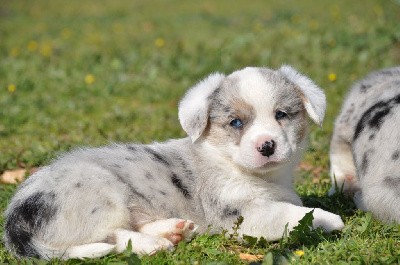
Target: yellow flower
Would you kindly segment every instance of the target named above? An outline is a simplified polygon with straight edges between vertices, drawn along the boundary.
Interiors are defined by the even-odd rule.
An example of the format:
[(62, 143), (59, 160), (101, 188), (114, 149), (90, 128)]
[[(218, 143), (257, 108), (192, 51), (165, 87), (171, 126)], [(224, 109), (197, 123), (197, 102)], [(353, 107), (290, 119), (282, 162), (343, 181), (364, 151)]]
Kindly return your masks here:
[(263, 26), (261, 22), (258, 21), (254, 23), (253, 26), (253, 30), (257, 32), (260, 32), (263, 28)]
[(87, 74), (84, 79), (85, 83), (89, 85), (93, 84), (95, 82), (95, 78), (94, 75), (91, 74)]
[(330, 73), (328, 76), (329, 81), (333, 82), (337, 80), (337, 75), (334, 73)]
[(72, 35), (72, 31), (70, 29), (66, 28), (61, 31), (61, 36), (63, 39), (67, 39)]
[(294, 254), (299, 257), (301, 257), (305, 254), (303, 250), (296, 250), (295, 252), (294, 250)]
[(383, 12), (383, 10), (381, 6), (377, 5), (376, 4), (373, 8), (374, 13), (378, 16), (382, 16)]
[(332, 18), (336, 21), (338, 21), (340, 18), (340, 10), (338, 6), (332, 6), (330, 9), (330, 14)]
[(114, 23), (113, 26), (113, 30), (118, 33), (122, 33), (124, 30), (123, 24), (119, 23)]
[(43, 44), (40, 49), (40, 53), (45, 57), (50, 57), (52, 55), (53, 51), (53, 49), (51, 45), (47, 43), (45, 44)]
[(165, 40), (162, 38), (157, 38), (154, 43), (156, 47), (161, 48), (165, 46)]
[(10, 93), (14, 93), (16, 89), (16, 86), (13, 84), (9, 84), (7, 90), (8, 88), (8, 92)]
[(20, 53), (20, 49), (16, 47), (15, 47), (11, 49), (10, 54), (12, 57), (17, 57)]
[(317, 20), (313, 19), (309, 21), (309, 25), (310, 29), (315, 30), (319, 28), (319, 24)]
[(27, 47), (30, 52), (32, 52), (36, 51), (38, 47), (38, 43), (35, 41), (31, 41), (29, 42)]
[(299, 24), (301, 20), (301, 16), (297, 15), (293, 15), (291, 18), (291, 22), (294, 24)]

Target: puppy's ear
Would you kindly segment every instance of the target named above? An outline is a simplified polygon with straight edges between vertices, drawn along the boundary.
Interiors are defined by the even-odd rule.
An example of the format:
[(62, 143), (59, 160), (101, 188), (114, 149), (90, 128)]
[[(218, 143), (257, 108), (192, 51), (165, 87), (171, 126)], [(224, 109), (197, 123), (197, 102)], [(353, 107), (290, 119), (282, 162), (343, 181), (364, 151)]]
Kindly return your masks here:
[(326, 98), (324, 93), (312, 80), (298, 72), (292, 67), (288, 65), (283, 65), (279, 70), (283, 75), (293, 83), (300, 89), (304, 96), (304, 104), (307, 112), (311, 119), (317, 124), (321, 126), (324, 118), (326, 107)]
[(193, 143), (201, 136), (207, 125), (208, 120), (209, 108), (209, 96), (217, 89), (221, 82), (225, 77), (222, 73), (213, 73), (206, 78), (201, 81), (197, 84), (189, 89), (183, 98), (180, 102), (179, 107), (179, 111), (178, 115), (182, 127), (185, 131), (190, 137)]

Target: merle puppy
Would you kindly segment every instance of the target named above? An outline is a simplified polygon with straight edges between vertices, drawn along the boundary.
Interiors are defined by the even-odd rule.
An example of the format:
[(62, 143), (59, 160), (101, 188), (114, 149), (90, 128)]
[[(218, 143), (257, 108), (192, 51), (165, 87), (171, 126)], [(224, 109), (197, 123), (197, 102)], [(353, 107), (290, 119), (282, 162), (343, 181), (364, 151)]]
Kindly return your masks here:
[[(190, 240), (195, 232), (204, 232), (210, 224), (214, 228), (230, 229), (239, 216), (244, 216), (244, 221), (239, 230), (240, 235), (262, 236), (268, 240), (275, 240), (282, 237), (286, 223), (291, 230), (304, 215), (313, 209), (303, 207), (300, 199), (293, 189), (293, 171), (305, 146), (307, 131), (307, 113), (315, 123), (321, 124), (325, 110), (325, 95), (312, 81), (289, 66), (284, 66), (277, 70), (265, 68), (246, 68), (226, 76), (219, 73), (212, 74), (190, 89), (179, 104), (179, 120), (189, 137), (150, 145), (126, 144), (115, 144), (101, 148), (81, 149), (65, 154), (27, 179), (16, 193), (6, 211), (5, 240), (7, 248), (17, 255), (44, 258), (60, 257), (65, 258), (98, 257), (111, 252), (122, 252), (131, 239), (133, 252), (141, 254), (151, 254), (160, 249), (170, 249), (181, 240)], [(328, 231), (343, 228), (343, 222), (339, 216), (317, 208), (314, 212), (313, 227), (322, 227)]]
[(372, 212), (375, 216), (383, 221), (400, 223), (400, 86), (400, 66), (372, 73), (352, 87), (344, 103), (336, 122), (330, 150), (332, 186), (330, 193), (340, 190), (353, 197), (358, 208)]

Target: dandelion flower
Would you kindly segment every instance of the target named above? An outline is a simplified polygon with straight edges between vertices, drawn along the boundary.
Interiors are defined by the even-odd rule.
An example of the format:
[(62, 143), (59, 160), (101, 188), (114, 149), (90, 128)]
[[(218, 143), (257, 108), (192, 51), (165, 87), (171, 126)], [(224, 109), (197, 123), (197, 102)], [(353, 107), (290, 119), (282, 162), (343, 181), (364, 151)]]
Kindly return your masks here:
[(16, 86), (13, 84), (9, 84), (7, 88), (9, 93), (14, 93), (16, 89)]
[(72, 35), (72, 31), (70, 29), (66, 28), (61, 31), (61, 36), (63, 39), (67, 39)]
[(253, 26), (253, 30), (256, 32), (260, 32), (263, 28), (263, 26), (261, 22), (259, 21), (258, 21), (254, 23)]
[(374, 13), (378, 16), (382, 16), (383, 12), (383, 10), (381, 6), (377, 5), (376, 4), (373, 8)]
[(89, 85), (93, 84), (95, 82), (95, 78), (94, 75), (91, 74), (87, 74), (84, 79), (85, 83)]
[(35, 41), (30, 41), (28, 44), (27, 49), (31, 52), (32, 52), (36, 51), (38, 47), (38, 43)]
[(338, 6), (332, 6), (330, 9), (330, 14), (332, 18), (336, 21), (338, 21), (340, 18), (340, 10)]
[(17, 47), (15, 47), (11, 49), (10, 54), (12, 57), (17, 57), (20, 53), (20, 49)]
[(124, 28), (122, 24), (120, 23), (114, 23), (113, 26), (113, 30), (118, 33), (122, 33), (124, 30)]
[(154, 43), (156, 47), (161, 48), (165, 46), (165, 40), (162, 38), (158, 38), (154, 41), (156, 42)]
[(328, 76), (329, 81), (333, 82), (337, 80), (337, 75), (334, 73), (330, 73)]
[(53, 53), (53, 49), (51, 45), (49, 44), (43, 44), (40, 49), (40, 53), (45, 57), (50, 57)]
[(310, 21), (309, 20), (309, 25), (310, 29), (315, 30), (319, 28), (319, 25), (317, 20), (313, 19)]
[(306, 253), (302, 250), (297, 250), (293, 252), (295, 253), (294, 254), (299, 257), (301, 257)]
[(299, 24), (301, 21), (301, 16), (297, 15), (293, 15), (291, 18), (291, 22), (294, 24)]

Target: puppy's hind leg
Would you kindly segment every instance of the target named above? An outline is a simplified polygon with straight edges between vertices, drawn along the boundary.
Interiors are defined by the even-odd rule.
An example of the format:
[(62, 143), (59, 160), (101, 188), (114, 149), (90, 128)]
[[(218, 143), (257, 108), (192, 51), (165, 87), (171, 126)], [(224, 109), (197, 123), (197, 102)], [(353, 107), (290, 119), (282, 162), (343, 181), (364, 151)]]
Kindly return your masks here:
[(174, 246), (172, 242), (165, 238), (156, 236), (149, 235), (142, 233), (129, 230), (121, 229), (117, 229), (114, 233), (114, 238), (116, 245), (115, 252), (119, 253), (123, 252), (128, 246), (129, 241), (131, 241), (132, 248), (132, 252), (141, 255), (151, 255), (155, 253), (160, 250), (172, 250)]
[(182, 219), (173, 218), (169, 219), (158, 220), (144, 225), (138, 230), (145, 234), (161, 237), (165, 238), (172, 242), (174, 245), (178, 244), (181, 240), (189, 241), (192, 239), (198, 227), (191, 221)]
[(338, 191), (341, 191), (346, 194), (351, 195), (359, 189), (356, 173), (356, 170), (351, 149), (350, 143), (345, 140), (335, 131), (334, 135), (331, 142), (330, 151), (330, 173), (332, 186), (329, 191), (329, 195), (332, 195)]
[(110, 244), (106, 243), (88, 243), (90, 244), (86, 244), (77, 246), (69, 247), (61, 256), (62, 259), (76, 258), (80, 259), (89, 258), (96, 258), (104, 256), (110, 253), (115, 251), (115, 245)]
[(389, 223), (394, 222), (400, 224), (400, 177), (392, 175), (390, 175), (383, 178), (383, 180), (378, 179), (377, 181), (373, 178), (372, 182), (370, 176), (363, 176), (369, 180), (362, 182), (362, 192), (356, 195), (354, 200), (358, 208), (365, 211), (369, 211), (373, 213), (373, 215), (384, 222)]

